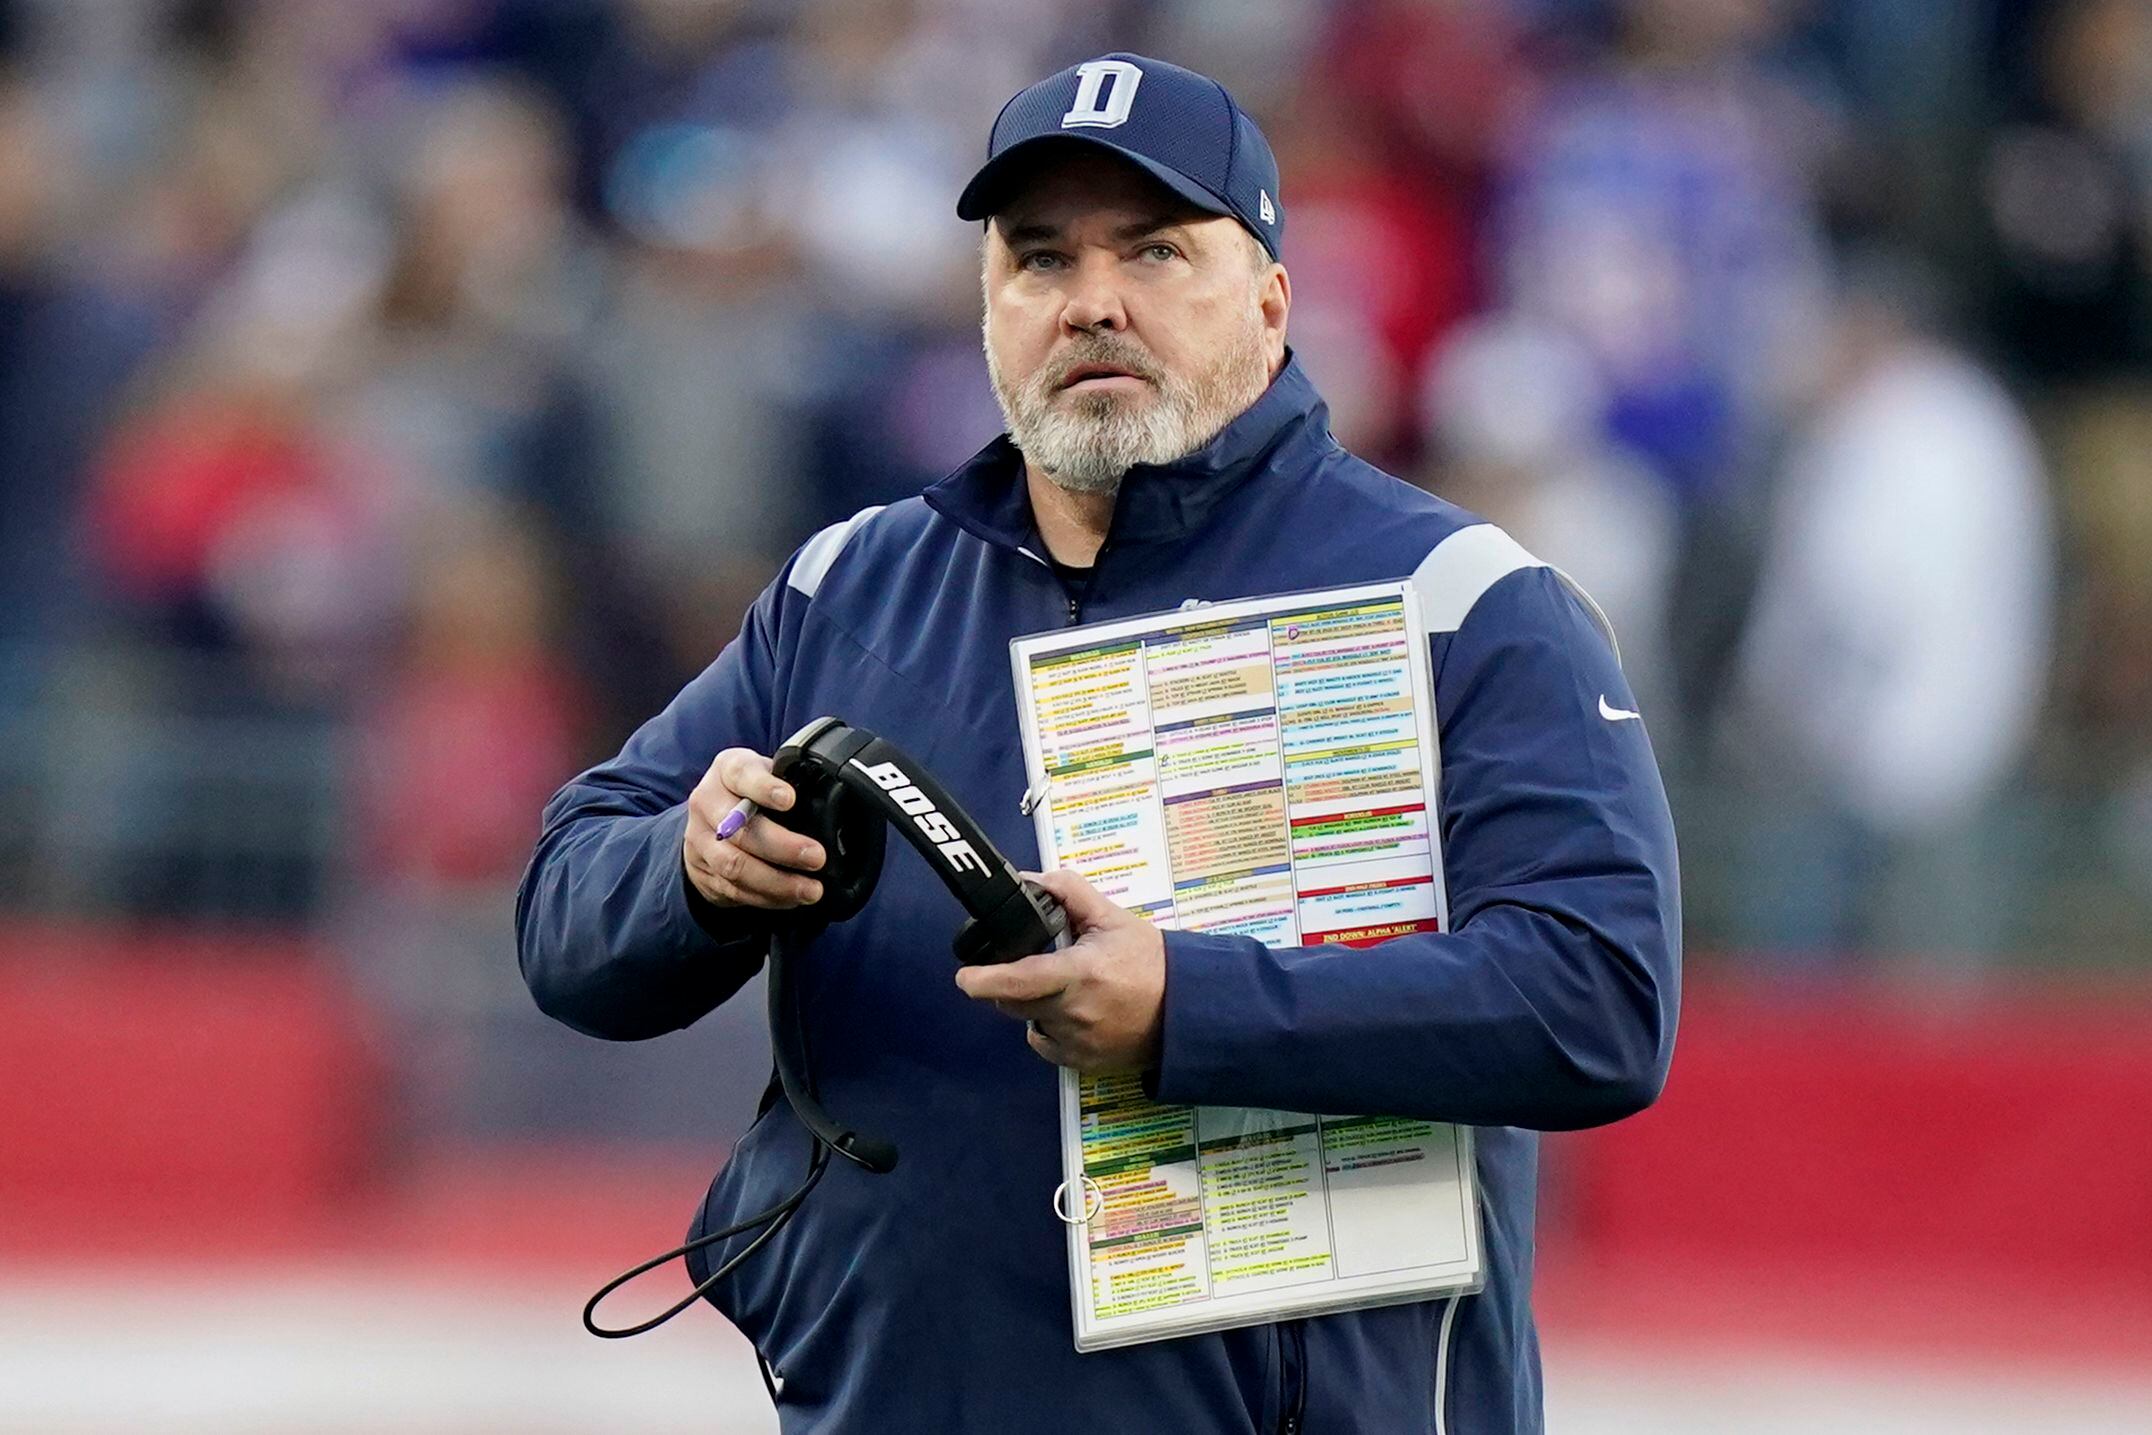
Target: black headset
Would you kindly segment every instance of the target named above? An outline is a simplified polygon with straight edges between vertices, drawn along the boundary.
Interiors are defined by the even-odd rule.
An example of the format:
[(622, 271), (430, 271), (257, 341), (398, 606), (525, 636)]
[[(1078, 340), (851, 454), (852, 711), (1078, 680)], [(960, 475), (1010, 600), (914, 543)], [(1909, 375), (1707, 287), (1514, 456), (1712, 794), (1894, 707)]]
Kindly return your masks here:
[[(822, 1176), (832, 1152), (877, 1175), (893, 1171), (899, 1156), (893, 1143), (861, 1134), (837, 1121), (815, 1096), (792, 970), (817, 933), (862, 911), (880, 879), (890, 827), (910, 841), (969, 914), (951, 942), (954, 957), (965, 965), (1006, 962), (1049, 949), (1067, 936), (1066, 916), (1055, 897), (1021, 876), (945, 789), (891, 743), (831, 716), (801, 727), (773, 756), (773, 774), (794, 788), (795, 804), (784, 812), (764, 811), (774, 822), (820, 843), (825, 853), (820, 900), (785, 913), (773, 932), (768, 967), (768, 1008), (775, 1086), (814, 1140), (808, 1175), (794, 1191), (767, 1210), (643, 1262), (603, 1286), (584, 1307), (583, 1324), (594, 1335), (615, 1339), (654, 1329), (694, 1303), (781, 1229)], [(630, 1328), (597, 1326), (594, 1310), (612, 1292), (650, 1269), (760, 1226), (761, 1233), (664, 1313)]]
[(768, 814), (779, 824), (822, 843), (827, 855), (822, 899), (792, 915), (821, 925), (847, 920), (864, 907), (880, 876), (886, 829), (893, 827), (916, 847), (970, 915), (951, 943), (955, 959), (968, 965), (1005, 962), (1048, 949), (1066, 928), (1060, 903), (1036, 884), (1022, 879), (972, 819), (930, 775), (886, 740), (827, 716), (800, 728), (773, 756), (773, 773), (794, 787), (797, 799), (789, 811)]

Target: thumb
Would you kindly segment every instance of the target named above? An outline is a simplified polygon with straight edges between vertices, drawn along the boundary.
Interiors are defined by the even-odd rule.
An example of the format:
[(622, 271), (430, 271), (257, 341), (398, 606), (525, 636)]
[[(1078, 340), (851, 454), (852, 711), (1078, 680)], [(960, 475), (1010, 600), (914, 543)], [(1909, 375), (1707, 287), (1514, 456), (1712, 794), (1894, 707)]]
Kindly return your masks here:
[(1038, 884), (1059, 900), (1069, 917), (1077, 934), (1100, 926), (1109, 925), (1127, 917), (1127, 913), (1100, 893), (1087, 879), (1073, 869), (1063, 868), (1034, 877)]

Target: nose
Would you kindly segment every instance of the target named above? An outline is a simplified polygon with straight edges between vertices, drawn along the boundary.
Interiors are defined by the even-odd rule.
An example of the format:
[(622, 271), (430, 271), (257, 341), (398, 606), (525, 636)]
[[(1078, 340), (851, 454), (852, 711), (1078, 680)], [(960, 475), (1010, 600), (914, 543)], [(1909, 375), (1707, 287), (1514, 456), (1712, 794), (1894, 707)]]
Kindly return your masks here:
[(1127, 329), (1128, 317), (1117, 280), (1116, 267), (1109, 256), (1089, 255), (1073, 270), (1066, 290), (1062, 321), (1068, 330), (1087, 332), (1118, 332)]

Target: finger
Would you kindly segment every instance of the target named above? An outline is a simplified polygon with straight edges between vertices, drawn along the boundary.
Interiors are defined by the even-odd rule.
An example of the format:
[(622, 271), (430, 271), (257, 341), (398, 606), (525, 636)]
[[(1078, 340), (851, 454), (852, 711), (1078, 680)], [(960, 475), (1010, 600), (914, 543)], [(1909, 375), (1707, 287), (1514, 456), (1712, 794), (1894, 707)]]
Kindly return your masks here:
[(1054, 1065), (1071, 1069), (1081, 1074), (1114, 1070), (1114, 1063), (1100, 1058), (1080, 1040), (1070, 1035), (1056, 1035), (1052, 1030), (1033, 1023), (1026, 1027), (1026, 1042), (1036, 1054)]
[(728, 841), (769, 865), (804, 871), (818, 871), (825, 865), (826, 854), (821, 844), (781, 826), (766, 816), (758, 815)]
[(720, 905), (734, 905), (774, 911), (791, 910), (811, 904), (818, 896), (809, 879), (799, 878), (773, 880), (761, 874), (749, 874), (743, 882), (735, 882), (708, 870), (691, 867), (689, 876), (705, 894)]
[(955, 979), (961, 990), (975, 999), (1002, 1002), (1030, 1002), (1057, 996), (1068, 987), (1073, 975), (1069, 960), (1064, 952), (1047, 952), (1009, 963), (959, 967)]
[(776, 867), (742, 849), (736, 842), (708, 839), (694, 845), (691, 859), (705, 873), (716, 880), (731, 899), (745, 905), (771, 909), (788, 909), (819, 901), (823, 886), (818, 880)]
[(778, 811), (789, 810), (797, 797), (791, 785), (777, 778), (772, 771), (771, 759), (745, 748), (734, 748), (720, 753), (715, 763), (720, 782), (737, 798), (746, 798), (765, 808)]
[(1063, 868), (1033, 878), (1059, 901), (1079, 932), (1098, 926), (1109, 925), (1130, 915), (1104, 896), (1085, 878), (1073, 869)]
[(1029, 1001), (999, 1000), (992, 1004), (1011, 1018), (1035, 1024), (1044, 1023), (1058, 1028), (1066, 1025), (1069, 1015), (1064, 1002), (1065, 994), (1057, 994), (1052, 996)]
[(1034, 1022), (1026, 1025), (1026, 1042), (1034, 1052), (1045, 1060), (1058, 1066), (1065, 1066), (1073, 1064), (1072, 1058), (1063, 1045)]

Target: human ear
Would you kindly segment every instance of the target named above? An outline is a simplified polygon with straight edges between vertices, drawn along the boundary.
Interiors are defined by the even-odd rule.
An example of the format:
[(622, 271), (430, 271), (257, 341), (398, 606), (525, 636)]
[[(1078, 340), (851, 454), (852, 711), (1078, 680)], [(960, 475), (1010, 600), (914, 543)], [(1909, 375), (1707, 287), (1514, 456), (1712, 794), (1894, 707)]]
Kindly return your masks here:
[(1288, 272), (1281, 263), (1271, 262), (1259, 281), (1259, 300), (1268, 351), (1274, 368), (1282, 362), (1291, 300), (1291, 288)]

